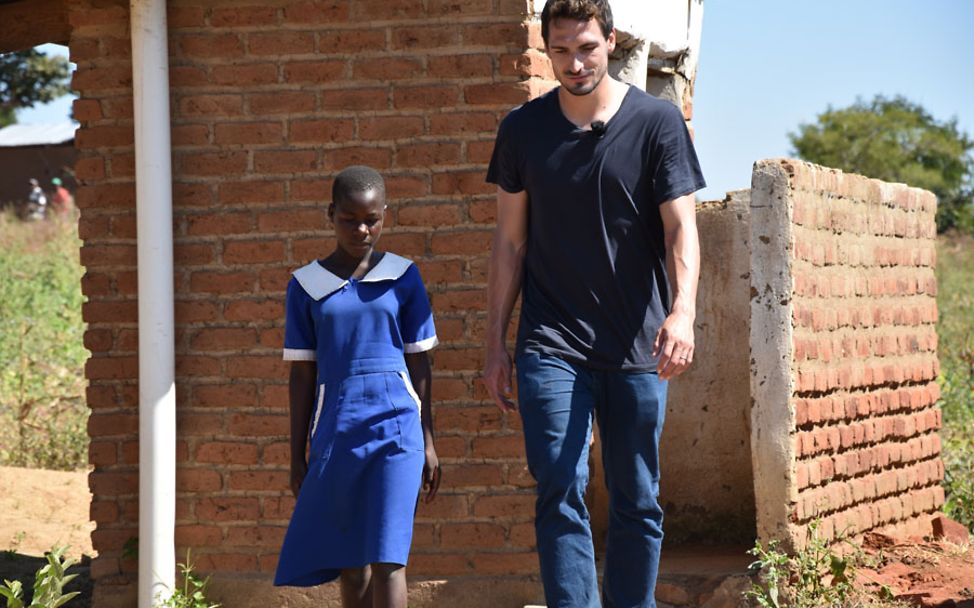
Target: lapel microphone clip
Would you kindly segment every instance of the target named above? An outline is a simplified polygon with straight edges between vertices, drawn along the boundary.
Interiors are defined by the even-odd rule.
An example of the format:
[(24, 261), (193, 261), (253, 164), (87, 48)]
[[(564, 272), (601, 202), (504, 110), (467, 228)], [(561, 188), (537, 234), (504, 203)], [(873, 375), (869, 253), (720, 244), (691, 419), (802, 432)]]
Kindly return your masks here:
[(602, 138), (605, 134), (607, 129), (606, 123), (601, 120), (596, 120), (591, 123), (591, 130), (594, 135), (598, 138)]

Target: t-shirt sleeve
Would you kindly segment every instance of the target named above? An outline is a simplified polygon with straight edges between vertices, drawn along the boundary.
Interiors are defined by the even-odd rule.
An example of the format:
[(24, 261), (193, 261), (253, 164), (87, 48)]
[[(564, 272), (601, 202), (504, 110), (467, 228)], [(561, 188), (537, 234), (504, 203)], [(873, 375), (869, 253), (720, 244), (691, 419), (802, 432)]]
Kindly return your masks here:
[(415, 265), (411, 265), (404, 275), (404, 295), (400, 319), (404, 353), (415, 353), (427, 351), (433, 348), (438, 344), (431, 307), (426, 290), (419, 272)]
[(654, 152), (655, 166), (651, 167), (654, 187), (654, 201), (657, 205), (701, 189), (706, 185), (690, 135), (682, 115), (676, 107), (668, 103), (659, 123)]
[(517, 109), (514, 109), (500, 124), (496, 138), (494, 148), (487, 172), (486, 181), (497, 185), (510, 193), (516, 193), (524, 190), (523, 178), (521, 174), (521, 169), (514, 131), (513, 123), (516, 119)]
[(303, 289), (296, 279), (292, 278), (288, 285), (286, 296), (285, 336), (284, 340), (283, 359), (291, 361), (316, 361), (316, 336), (311, 315), (311, 306), (314, 301)]

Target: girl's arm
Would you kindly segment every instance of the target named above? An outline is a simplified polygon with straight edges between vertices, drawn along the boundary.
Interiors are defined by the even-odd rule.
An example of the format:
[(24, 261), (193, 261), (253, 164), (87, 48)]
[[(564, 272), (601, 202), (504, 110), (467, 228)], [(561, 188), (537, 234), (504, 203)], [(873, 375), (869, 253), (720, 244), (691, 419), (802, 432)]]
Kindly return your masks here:
[(307, 471), (306, 451), (308, 439), (308, 434), (315, 394), (315, 386), (317, 374), (317, 366), (315, 361), (292, 361), (290, 369), (289, 382), (290, 424), (290, 447), (291, 459), (290, 482), (293, 494), (297, 497), (302, 483)]
[(431, 369), (427, 352), (405, 353), (406, 365), (415, 391), (421, 401), (421, 421), (424, 437), (426, 460), (423, 475), (423, 487), (427, 489), (426, 502), (430, 502), (435, 498), (440, 482), (441, 473), (434, 445), (434, 435), (431, 402)]

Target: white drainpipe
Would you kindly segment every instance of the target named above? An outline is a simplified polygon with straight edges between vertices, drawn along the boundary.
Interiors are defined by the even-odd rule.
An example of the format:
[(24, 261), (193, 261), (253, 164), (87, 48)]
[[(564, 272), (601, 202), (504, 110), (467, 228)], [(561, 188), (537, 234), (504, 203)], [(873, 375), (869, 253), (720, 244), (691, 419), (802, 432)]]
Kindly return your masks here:
[(135, 128), (139, 338), (139, 411), (140, 471), (138, 608), (151, 608), (157, 593), (167, 599), (175, 584), (175, 550), (174, 546), (176, 457), (173, 253), (170, 122), (166, 0), (130, 0)]

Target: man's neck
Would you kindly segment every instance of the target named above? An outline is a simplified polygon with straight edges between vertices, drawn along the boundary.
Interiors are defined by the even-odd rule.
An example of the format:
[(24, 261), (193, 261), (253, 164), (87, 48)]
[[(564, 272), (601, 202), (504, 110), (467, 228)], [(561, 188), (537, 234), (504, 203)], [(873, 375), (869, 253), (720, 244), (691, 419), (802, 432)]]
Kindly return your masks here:
[(593, 91), (586, 95), (581, 96), (573, 95), (560, 86), (558, 92), (559, 104), (562, 112), (567, 119), (581, 128), (587, 128), (593, 121), (600, 121), (607, 122), (618, 111), (627, 90), (628, 86), (607, 74)]

